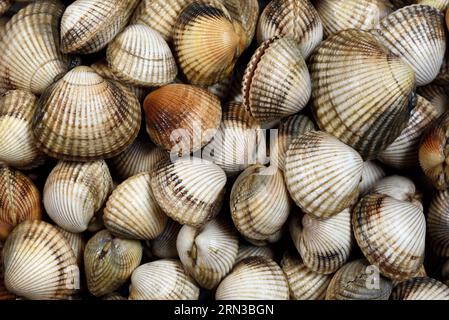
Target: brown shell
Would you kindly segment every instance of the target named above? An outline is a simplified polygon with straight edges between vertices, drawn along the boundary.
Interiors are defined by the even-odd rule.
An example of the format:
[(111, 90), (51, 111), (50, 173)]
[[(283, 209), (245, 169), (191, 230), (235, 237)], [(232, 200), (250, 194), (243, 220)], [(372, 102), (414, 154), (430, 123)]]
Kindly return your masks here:
[(449, 287), (441, 282), (432, 278), (426, 277), (417, 277), (411, 279), (407, 281), (402, 282), (395, 287), (390, 298), (394, 300), (449, 300)]
[(446, 87), (433, 84), (417, 88), (417, 93), (421, 96), (429, 101), (437, 112), (438, 116), (449, 110), (449, 91)]
[(446, 190), (437, 192), (433, 199), (431, 203), (428, 211), (427, 230), (432, 248), (437, 255), (444, 257), (449, 258), (449, 190)]

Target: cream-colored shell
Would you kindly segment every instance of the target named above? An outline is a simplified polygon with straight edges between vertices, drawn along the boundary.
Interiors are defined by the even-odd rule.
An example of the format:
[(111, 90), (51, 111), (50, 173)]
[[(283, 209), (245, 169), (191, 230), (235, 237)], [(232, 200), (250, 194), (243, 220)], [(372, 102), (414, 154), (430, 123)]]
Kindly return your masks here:
[(270, 259), (274, 259), (274, 255), (275, 255), (273, 248), (269, 246), (258, 246), (241, 243), (240, 245), (235, 263), (235, 265), (239, 263), (241, 261), (246, 258), (259, 256), (264, 257)]
[(79, 266), (81, 266), (83, 259), (84, 250), (86, 242), (82, 233), (75, 233), (69, 232), (62, 228), (58, 226), (54, 226), (64, 237), (68, 242), (70, 245), (72, 249), (76, 259)]
[(427, 227), (431, 245), (434, 252), (443, 257), (449, 257), (449, 190), (446, 190), (437, 192), (432, 201), (429, 208), (428, 213)]
[(370, 191), (374, 184), (381, 179), (386, 176), (386, 171), (376, 162), (371, 160), (367, 160), (369, 161), (364, 162), (361, 181), (359, 187), (360, 195), (363, 195)]
[(421, 195), (417, 189), (413, 181), (409, 178), (397, 175), (392, 175), (394, 176), (389, 176), (382, 179), (377, 182), (376, 183), (371, 190), (371, 193), (375, 193), (379, 194), (386, 195), (395, 199), (403, 201), (407, 201), (412, 203), (422, 208)]

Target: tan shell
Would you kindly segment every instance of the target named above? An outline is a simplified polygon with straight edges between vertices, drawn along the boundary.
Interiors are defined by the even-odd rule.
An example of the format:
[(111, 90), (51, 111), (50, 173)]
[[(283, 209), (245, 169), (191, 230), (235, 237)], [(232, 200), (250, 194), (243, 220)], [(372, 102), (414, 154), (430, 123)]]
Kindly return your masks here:
[(386, 176), (385, 170), (375, 161), (371, 160), (364, 162), (361, 181), (359, 187), (360, 195), (363, 195), (370, 191), (374, 184), (381, 179)]
[(61, 227), (70, 232), (77, 233), (85, 231), (88, 227), (89, 223), (96, 213), (101, 209), (112, 189), (112, 179), (105, 161), (98, 161), (89, 163), (59, 162), (49, 175), (45, 184), (43, 195), (43, 200), (46, 211), (52, 220)]
[[(313, 88), (313, 108), (317, 122), (320, 128), (332, 134), (358, 151), (365, 160), (373, 158), (395, 140), (406, 126), (410, 115), (410, 111), (414, 106), (415, 75), (411, 68), (377, 41), (375, 37), (367, 32), (358, 30), (346, 30), (330, 37), (321, 44), (311, 59), (310, 68)], [(352, 88), (344, 91), (340, 88)]]
[(445, 257), (449, 257), (449, 190), (445, 190), (443, 191), (439, 191), (434, 197), (430, 205), (428, 212), (428, 219), (427, 223), (428, 233), (430, 240), (431, 245), (433, 250), (440, 256)]
[(178, 257), (178, 252), (176, 246), (177, 238), (182, 225), (171, 219), (169, 219), (164, 229), (160, 235), (153, 240), (149, 241), (151, 248), (151, 252), (153, 256), (163, 259), (176, 258)]
[(0, 168), (0, 241), (4, 241), (8, 236), (15, 226), (26, 220), (40, 220), (42, 215), (42, 208), (40, 192), (29, 178), (20, 172), (6, 167), (7, 168)]
[(422, 208), (406, 201), (401, 201), (384, 195), (376, 194), (372, 194), (362, 198), (353, 211), (352, 221), (354, 234), (358, 244), (368, 261), (379, 268), (381, 273), (388, 278), (395, 280), (405, 280), (415, 275), (422, 265), (424, 258), (426, 223)]
[(247, 0), (243, 1), (239, 0), (221, 0), (225, 6), (231, 16), (233, 20), (240, 24), (246, 36), (246, 46), (249, 47), (252, 42), (256, 29), (259, 17), (259, 0)]
[(393, 300), (449, 300), (449, 287), (441, 282), (429, 277), (416, 277), (404, 282), (402, 282), (395, 287), (392, 293), (391, 298)]
[(113, 157), (126, 149), (137, 136), (140, 126), (141, 116), (140, 105), (135, 95), (123, 86), (116, 82), (106, 80), (94, 72), (91, 68), (82, 66), (73, 69), (51, 87), (41, 96), (33, 121), (33, 129), (38, 146), (46, 153), (51, 156), (62, 160), (81, 161), (90, 161)]
[(79, 266), (82, 264), (84, 251), (86, 242), (85, 241), (83, 235), (79, 233), (73, 233), (69, 232), (62, 228), (58, 226), (54, 226), (64, 237), (68, 242), (70, 245), (72, 249), (76, 259)]
[(413, 181), (406, 177), (401, 176), (397, 175), (393, 175), (384, 178), (376, 182), (372, 188), (370, 193), (374, 193), (388, 196), (401, 201), (406, 201), (414, 204), (422, 208), (421, 195), (417, 189)]
[(108, 230), (103, 230), (94, 235), (87, 243), (84, 253), (84, 262), (87, 285), (90, 292), (94, 295), (99, 297), (113, 292), (123, 285), (133, 272), (139, 266), (142, 256), (142, 247), (139, 241), (116, 238), (110, 234)]
[(138, 267), (133, 273), (131, 279), (129, 300), (197, 300), (199, 297), (199, 289), (194, 281), (184, 270), (180, 261), (171, 259), (164, 259), (144, 264)]
[(78, 0), (67, 7), (61, 21), (61, 51), (67, 53), (77, 53), (86, 54), (99, 51), (103, 48), (124, 28), (138, 3), (138, 0), (98, 0), (94, 1), (88, 0)]
[(437, 112), (438, 116), (442, 115), (444, 112), (449, 111), (449, 93), (446, 87), (437, 85), (432, 84), (425, 86), (417, 88), (417, 93), (426, 99), (430, 102)]
[(244, 259), (251, 257), (258, 257), (258, 256), (270, 259), (274, 259), (274, 249), (269, 246), (259, 246), (244, 244), (240, 244), (237, 256), (235, 263), (235, 265), (237, 264)]
[(33, 221), (25, 221), (15, 228), (8, 238), (3, 249), (3, 254), (5, 285), (9, 291), (27, 299), (39, 300), (56, 299), (67, 299), (79, 288), (80, 280), (79, 270), (76, 263), (76, 259), (70, 245), (61, 233), (51, 225), (42, 221), (35, 220)]
[(416, 3), (423, 5), (429, 5), (434, 7), (440, 10), (444, 13), (449, 6), (449, 0), (420, 0)]
[(291, 144), (287, 153), (284, 173), (287, 186), (291, 196), (298, 206), (305, 212), (319, 218), (331, 217), (349, 207), (357, 201), (363, 166), (363, 160), (357, 152), (329, 134), (321, 131), (311, 131), (305, 133), (294, 140)]

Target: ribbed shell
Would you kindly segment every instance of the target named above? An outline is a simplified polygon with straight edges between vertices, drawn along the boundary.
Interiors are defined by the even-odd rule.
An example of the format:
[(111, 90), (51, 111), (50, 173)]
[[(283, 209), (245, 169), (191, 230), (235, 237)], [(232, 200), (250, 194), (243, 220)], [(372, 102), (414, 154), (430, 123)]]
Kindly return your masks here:
[(71, 232), (76, 233), (85, 231), (88, 227), (89, 223), (96, 213), (101, 209), (112, 189), (112, 179), (105, 161), (98, 161), (96, 162), (83, 163), (67, 162), (59, 162), (50, 173), (45, 184), (43, 195), (43, 200), (46, 211), (52, 220), (61, 227)]
[(276, 168), (272, 169), (261, 165), (254, 165), (245, 170), (238, 178), (233, 185), (230, 197), (230, 208), (233, 222), (237, 229), (243, 236), (252, 240), (261, 241), (270, 240), (280, 231), (287, 220), (290, 213), (291, 203), (283, 177), (282, 172)]
[(14, 294), (9, 292), (8, 291), (5, 286), (4, 281), (4, 275), (3, 260), (2, 255), (3, 245), (1, 242), (0, 247), (0, 301), (7, 300), (15, 300), (16, 298)]
[(235, 265), (237, 264), (244, 259), (251, 257), (258, 257), (258, 256), (270, 259), (274, 259), (274, 251), (271, 247), (267, 246), (259, 246), (244, 244), (240, 244), (237, 256), (235, 263)]
[(262, 43), (252, 57), (245, 71), (243, 82), (243, 91), (244, 105), (254, 118), (263, 123), (274, 121), (299, 112), (305, 107), (310, 98), (312, 89), (310, 77), (308, 69), (301, 52), (299, 45), (292, 38), (280, 38), (276, 37)]
[(378, 273), (378, 269), (370, 264), (367, 260), (362, 259), (350, 262), (341, 268), (333, 277), (327, 290), (326, 300), (388, 300), (393, 288), (392, 282)]
[(135, 95), (119, 83), (104, 79), (88, 67), (81, 66), (73, 69), (41, 96), (33, 121), (33, 129), (36, 139), (39, 148), (49, 155), (62, 160), (81, 161), (90, 161), (113, 157), (126, 149), (137, 136), (140, 126), (141, 116), (140, 105)]
[(294, 140), (288, 149), (284, 174), (287, 186), (291, 196), (298, 206), (305, 212), (319, 218), (331, 217), (347, 208), (356, 202), (358, 196), (363, 167), (363, 160), (357, 152), (329, 134), (321, 131), (311, 131), (305, 133)]
[(103, 48), (124, 28), (138, 3), (138, 0), (98, 0), (94, 1), (88, 0), (78, 0), (67, 7), (61, 21), (61, 51), (67, 53), (77, 53), (86, 54), (99, 51)]
[(107, 229), (116, 236), (128, 239), (149, 240), (155, 238), (161, 234), (167, 222), (167, 217), (157, 203), (152, 191), (150, 183), (150, 173), (141, 173), (128, 179), (121, 184), (113, 191), (106, 204), (103, 217), (104, 223)]
[(391, 297), (392, 300), (449, 300), (449, 287), (441, 282), (432, 278), (426, 277), (417, 277), (401, 283), (396, 286), (393, 291)]
[(375, 161), (371, 160), (364, 162), (361, 181), (359, 187), (360, 195), (363, 195), (370, 191), (374, 184), (381, 179), (386, 176), (385, 170)]
[(184, 270), (180, 261), (171, 259), (163, 259), (139, 266), (133, 273), (131, 279), (129, 300), (198, 300), (199, 296), (199, 288), (194, 281)]
[(376, 183), (371, 190), (371, 193), (375, 193), (385, 195), (393, 198), (398, 200), (405, 201), (412, 203), (422, 208), (421, 200), (421, 196), (416, 187), (413, 181), (406, 177), (401, 176), (397, 175), (393, 175), (382, 179), (377, 182)]
[(7, 12), (11, 5), (12, 5), (12, 1), (10, 0), (0, 0), (0, 16)]
[(6, 167), (7, 168), (0, 168), (0, 241), (4, 241), (8, 236), (15, 226), (26, 220), (41, 220), (42, 211), (41, 196), (39, 191), (33, 183), (32, 180), (20, 172)]
[(169, 219), (164, 229), (160, 235), (154, 239), (150, 241), (152, 255), (162, 259), (177, 258), (178, 256), (176, 245), (178, 234), (182, 226), (182, 225), (171, 219)]
[(177, 68), (175, 60), (167, 43), (158, 32), (143, 24), (136, 24), (129, 26), (121, 33), (108, 45), (107, 54), (107, 60), (112, 71), (117, 77), (127, 83), (140, 86), (160, 86), (172, 82), (177, 74)]
[(434, 197), (430, 205), (428, 213), (428, 219), (427, 224), (428, 232), (432, 248), (439, 256), (445, 257), (449, 257), (449, 190), (445, 190), (443, 191), (439, 191)]
[(160, 207), (168, 216), (182, 224), (187, 224), (196, 227), (200, 226), (217, 215), (221, 207), (224, 195), (226, 182), (226, 176), (223, 170), (216, 165), (208, 161), (195, 158), (190, 159), (180, 159), (154, 172), (151, 179), (151, 186), (154, 195)]
[(74, 254), (68, 242), (60, 232), (48, 223), (36, 220), (34, 221), (25, 221), (15, 228), (8, 238), (3, 249), (3, 254), (5, 285), (9, 291), (27, 299), (39, 300), (58, 299), (68, 299), (80, 286), (79, 271)]
[(139, 241), (116, 238), (110, 234), (108, 230), (103, 230), (94, 235), (87, 243), (84, 253), (84, 262), (87, 285), (90, 292), (94, 295), (99, 297), (113, 292), (122, 286), (131, 275), (135, 269), (139, 266), (142, 256), (142, 247)]
[(433, 7), (425, 5), (412, 5), (400, 9), (385, 18), (381, 21), (378, 33), (378, 39), (396, 55), (400, 57), (415, 71), (417, 84), (419, 87), (428, 84), (434, 80), (439, 73), (445, 53), (446, 47), (446, 40), (443, 14), (437, 9)]
[(246, 36), (246, 46), (249, 47), (252, 42), (256, 29), (259, 17), (259, 4), (258, 0), (247, 0), (243, 1), (239, 0), (221, 0), (225, 6), (231, 16), (233, 20), (240, 24), (244, 31)]
[(323, 37), (323, 26), (320, 18), (317, 12), (309, 0), (272, 0), (265, 8), (260, 16), (257, 28), (257, 40), (259, 44), (276, 36), (288, 36), (295, 40), (299, 45), (303, 57), (307, 58), (319, 44)]
[(322, 43), (311, 59), (310, 68), (313, 88), (313, 108), (317, 122), (320, 128), (332, 134), (358, 151), (364, 159), (372, 158), (385, 149), (398, 137), (407, 124), (414, 102), (415, 76), (413, 70), (379, 43), (374, 36), (365, 31), (353, 30), (346, 30), (330, 37)]
[(423, 5), (429, 5), (434, 7), (438, 9), (444, 13), (448, 7), (449, 5), (449, 0), (420, 0), (416, 3)]
[(417, 88), (417, 93), (424, 98), (429, 101), (437, 112), (438, 116), (449, 110), (449, 93), (446, 87), (441, 86), (432, 84)]
[(230, 272), (234, 265), (237, 256), (239, 244), (238, 234), (231, 224), (221, 219), (215, 219), (208, 222), (201, 228), (194, 228), (186, 225), (182, 227), (177, 238), (177, 250), (181, 261), (185, 269), (196, 281), (202, 288), (211, 289), (215, 288), (226, 275)]
[(235, 266), (231, 273), (221, 282), (216, 291), (215, 296), (216, 300), (289, 300), (289, 289), (287, 280), (282, 270), (277, 263), (270, 259), (262, 257), (251, 257), (243, 260)]
[(146, 117), (146, 129), (152, 141), (166, 150), (183, 155), (189, 154), (205, 146), (212, 138), (219, 126), (222, 115), (220, 102), (217, 97), (210, 93), (206, 90), (198, 87), (181, 84), (171, 84), (154, 91), (147, 96), (144, 102), (144, 106)]
[(46, 88), (52, 84), (54, 80), (67, 71), (68, 67), (66, 57), (61, 54), (59, 50), (59, 36), (58, 27), (59, 21), (63, 13), (64, 6), (55, 1), (39, 1), (28, 5), (13, 16), (6, 25), (0, 44), (0, 52), (2, 52), (2, 58), (0, 61), (0, 88), (7, 89), (22, 89), (33, 92), (35, 94), (41, 94)]
[(85, 245), (85, 241), (83, 235), (79, 233), (73, 233), (69, 232), (62, 228), (58, 226), (54, 226), (64, 237), (68, 242), (70, 245), (72, 249), (78, 264), (78, 266), (82, 264)]
[(362, 251), (369, 262), (378, 267), (383, 275), (391, 279), (398, 280), (404, 280), (409, 278), (416, 274), (423, 262), (424, 258), (426, 227), (425, 217), (421, 208), (409, 202), (397, 200), (388, 196), (376, 194), (372, 194), (362, 198), (353, 211), (352, 221), (355, 237)]

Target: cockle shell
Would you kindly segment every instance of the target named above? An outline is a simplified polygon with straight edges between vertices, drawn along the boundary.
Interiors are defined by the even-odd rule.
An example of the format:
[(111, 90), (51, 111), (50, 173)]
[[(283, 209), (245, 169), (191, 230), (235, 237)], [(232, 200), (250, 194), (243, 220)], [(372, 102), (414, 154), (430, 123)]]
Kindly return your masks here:
[(244, 259), (251, 257), (259, 257), (257, 256), (264, 257), (270, 259), (274, 259), (274, 249), (269, 246), (259, 246), (244, 244), (240, 244), (235, 264), (236, 265), (237, 264)]
[(70, 245), (72, 249), (78, 264), (80, 266), (83, 260), (83, 257), (85, 245), (85, 241), (83, 235), (80, 233), (75, 233), (69, 232), (62, 228), (58, 226), (54, 226), (64, 237)]
[(67, 299), (79, 288), (80, 280), (79, 270), (77, 265), (75, 256), (70, 245), (61, 233), (55, 228), (46, 222), (36, 220), (32, 221), (26, 221), (17, 226), (11, 233), (6, 242), (3, 250), (3, 254), (5, 285), (9, 291), (27, 299), (39, 300), (56, 299)]
[(347, 208), (356, 202), (359, 192), (359, 188), (363, 167), (363, 160), (357, 152), (329, 134), (321, 131), (310, 131), (301, 135), (292, 142), (287, 152), (284, 176), (291, 196), (296, 203), (304, 212), (319, 218), (331, 217)]
[(429, 208), (428, 212), (428, 216), (427, 227), (431, 245), (433, 250), (440, 256), (445, 257), (449, 257), (449, 190), (446, 190), (437, 192), (432, 201)]
[(230, 14), (234, 21), (238, 22), (241, 26), (246, 36), (246, 46), (249, 47), (252, 42), (256, 29), (259, 17), (259, 5), (258, 0), (247, 0), (243, 1), (239, 0), (221, 0)]
[(375, 183), (371, 190), (370, 189), (371, 193), (374, 193), (388, 196), (401, 201), (406, 201), (414, 204), (422, 208), (421, 195), (417, 189), (413, 181), (406, 177), (401, 176), (397, 175), (393, 175), (384, 178)]
[(0, 16), (7, 12), (10, 7), (12, 4), (12, 0), (0, 0)]
[(370, 191), (377, 181), (381, 179), (386, 176), (386, 171), (376, 162), (371, 160), (367, 160), (369, 161), (364, 162), (363, 166), (362, 175), (361, 181), (359, 187), (360, 195), (363, 195)]
[(178, 253), (176, 245), (178, 234), (182, 227), (182, 225), (171, 219), (169, 219), (164, 229), (160, 235), (154, 239), (149, 242), (151, 248), (151, 252), (153, 256), (163, 259), (176, 258), (178, 257)]
[(194, 281), (184, 270), (180, 261), (171, 259), (162, 259), (139, 266), (132, 274), (131, 280), (129, 300), (197, 300), (199, 297), (199, 289)]
[[(398, 57), (394, 56), (388, 49), (379, 43), (375, 37), (367, 32), (358, 30), (346, 30), (330, 37), (321, 44), (311, 59), (310, 68), (313, 88), (313, 108), (317, 122), (320, 128), (332, 134), (358, 151), (364, 159), (374, 158), (397, 138), (406, 126), (415, 103), (414, 95), (415, 83), (415, 76), (413, 70)], [(342, 90), (348, 87), (352, 90)]]
[(433, 84), (417, 88), (417, 93), (421, 96), (429, 101), (437, 112), (438, 116), (449, 110), (449, 93), (446, 87)]
[(14, 294), (9, 292), (8, 291), (5, 286), (4, 281), (4, 275), (3, 260), (2, 255), (3, 245), (4, 244), (0, 243), (0, 301), (7, 300), (15, 300), (16, 298)]
[(395, 287), (392, 293), (391, 298), (393, 300), (449, 300), (449, 287), (441, 282), (432, 278), (426, 277), (417, 277), (411, 279), (407, 281), (402, 282)]
[(416, 3), (423, 5), (429, 5), (434, 7), (438, 9), (444, 13), (449, 6), (449, 0), (420, 0)]

